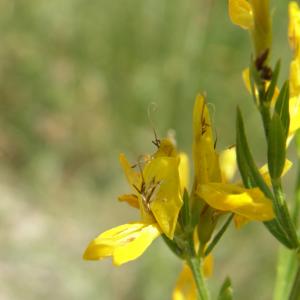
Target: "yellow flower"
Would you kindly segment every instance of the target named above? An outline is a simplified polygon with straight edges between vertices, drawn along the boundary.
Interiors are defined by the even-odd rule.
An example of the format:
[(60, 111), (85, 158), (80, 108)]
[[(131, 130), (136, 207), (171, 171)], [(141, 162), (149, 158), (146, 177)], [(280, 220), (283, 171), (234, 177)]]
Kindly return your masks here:
[(293, 1), (289, 3), (289, 19), (288, 36), (291, 48), (293, 49), (296, 55), (294, 56), (299, 56), (299, 52), (300, 30), (300, 12), (299, 7), (297, 2)]
[[(228, 183), (227, 173), (231, 178), (235, 170), (234, 147), (227, 153), (222, 153), (220, 160), (215, 150), (207, 106), (203, 96), (198, 96), (194, 108), (194, 152), (195, 168), (196, 174), (199, 174), (196, 183), (196, 194), (210, 206), (219, 211), (224, 212), (232, 212), (241, 217), (251, 220), (265, 221), (273, 219), (274, 215), (271, 201), (257, 188), (247, 189), (238, 184), (234, 184)], [(196, 126), (199, 124), (207, 124), (204, 126)], [(200, 173), (205, 175), (200, 178)], [(205, 119), (203, 123), (203, 115)], [(201, 164), (202, 160), (205, 163)]]
[(113, 263), (118, 266), (122, 264), (135, 259), (141, 255), (152, 242), (156, 238), (161, 234), (160, 230), (157, 224), (148, 224), (140, 222), (126, 224), (116, 227), (101, 234), (89, 244), (82, 258), (90, 260), (100, 260), (110, 256), (113, 256)]
[(244, 29), (249, 30), (252, 36), (256, 53), (256, 57), (261, 56), (266, 50), (270, 50), (271, 46), (271, 41), (272, 37), (271, 32), (271, 21), (269, 7), (269, 0), (229, 0), (229, 15), (232, 22), (237, 25)]
[(104, 232), (92, 241), (88, 246), (83, 256), (84, 259), (97, 260), (112, 256), (114, 265), (120, 265), (137, 258), (143, 253), (156, 237), (163, 233), (169, 238), (173, 239), (179, 212), (183, 203), (182, 198), (182, 193), (183, 189), (187, 184), (187, 157), (183, 154), (177, 154), (175, 147), (170, 140), (166, 139), (160, 141), (159, 147), (156, 153), (144, 157), (143, 161), (139, 161), (135, 170), (128, 162), (124, 154), (120, 154), (120, 161), (128, 182), (132, 189), (132, 193), (119, 196), (119, 200), (126, 202), (131, 206), (140, 209), (142, 221), (125, 224)]
[(211, 182), (216, 182), (221, 181), (221, 173), (218, 160), (218, 156), (215, 151), (214, 146), (214, 142), (212, 132), (212, 126), (208, 109), (204, 100), (203, 95), (198, 95), (195, 102), (193, 113), (193, 156), (195, 177), (194, 188), (196, 188), (200, 184)]
[(254, 23), (253, 16), (253, 10), (251, 4), (246, 0), (229, 0), (229, 15), (232, 22), (233, 23), (243, 28), (244, 29), (248, 29), (248, 30), (252, 28)]
[(289, 104), (290, 118), (290, 123), (288, 143), (292, 138), (299, 127), (300, 129), (300, 46), (300, 10), (297, 2), (294, 1), (289, 3), (289, 27), (288, 34), (291, 47), (294, 52), (294, 57), (290, 65), (290, 100)]
[[(192, 272), (191, 271), (187, 264), (184, 264), (183, 267), (182, 271), (179, 276), (174, 289), (173, 293), (172, 300), (196, 300), (197, 298), (197, 291)], [(212, 275), (213, 265), (213, 259), (212, 255), (209, 255), (204, 259), (202, 269), (205, 277), (209, 277)]]

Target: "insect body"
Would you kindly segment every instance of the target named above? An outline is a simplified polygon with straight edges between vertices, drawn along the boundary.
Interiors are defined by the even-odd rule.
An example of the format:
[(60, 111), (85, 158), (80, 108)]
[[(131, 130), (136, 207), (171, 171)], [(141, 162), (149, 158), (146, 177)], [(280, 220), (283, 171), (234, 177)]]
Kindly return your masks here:
[(150, 205), (157, 195), (157, 193), (162, 183), (162, 180), (160, 180), (156, 181), (155, 177), (152, 178), (147, 187), (146, 184), (142, 174), (142, 181), (141, 186), (139, 189), (137, 186), (133, 185), (133, 186), (137, 192), (141, 195), (142, 201), (144, 205), (148, 212), (151, 212)]
[(205, 102), (203, 102), (203, 105), (201, 115), (201, 127), (202, 135), (204, 135), (206, 133), (207, 127), (211, 126), (210, 125), (210, 124), (206, 122), (204, 112), (205, 114)]

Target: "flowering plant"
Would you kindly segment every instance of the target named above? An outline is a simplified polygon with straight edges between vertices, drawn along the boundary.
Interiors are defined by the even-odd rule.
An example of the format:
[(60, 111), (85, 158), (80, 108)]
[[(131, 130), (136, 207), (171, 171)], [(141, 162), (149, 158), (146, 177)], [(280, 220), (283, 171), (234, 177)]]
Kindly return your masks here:
[[(84, 259), (97, 260), (112, 257), (113, 263), (118, 266), (137, 258), (149, 247), (153, 240), (161, 236), (174, 254), (183, 261), (183, 268), (173, 292), (173, 300), (190, 299), (210, 300), (210, 294), (206, 286), (206, 278), (212, 275), (213, 263), (212, 251), (219, 242), (232, 220), (238, 229), (251, 221), (261, 221), (282, 247), (278, 264), (279, 270), (273, 299), (300, 299), (300, 271), (298, 259), (299, 248), (298, 227), (298, 216), (300, 209), (300, 180), (298, 180), (296, 200), (291, 211), (288, 206), (281, 179), (293, 164), (286, 158), (286, 150), (294, 136), (300, 141), (300, 134), (296, 134), (300, 124), (300, 10), (297, 3), (293, 1), (289, 4), (289, 20), (288, 37), (293, 56), (290, 66), (289, 79), (279, 88), (278, 80), (280, 69), (280, 61), (271, 67), (272, 39), (272, 25), (269, 0), (228, 0), (229, 15), (233, 23), (248, 31), (253, 45), (253, 54), (248, 68), (242, 72), (245, 84), (261, 117), (267, 146), (266, 165), (258, 167), (252, 155), (248, 141), (242, 113), (238, 107), (236, 119), (236, 144), (219, 152), (207, 103), (206, 97), (202, 94), (197, 95), (194, 106), (192, 127), (193, 131), (192, 156), (194, 175), (190, 186), (189, 181), (189, 160), (187, 155), (177, 149), (175, 141), (169, 137), (160, 139), (155, 136), (153, 143), (156, 148), (153, 153), (142, 155), (133, 163), (129, 163), (124, 154), (120, 154), (120, 162), (130, 187), (131, 191), (120, 196), (119, 200), (140, 211), (140, 220), (121, 225), (106, 231), (90, 242), (83, 255)], [(232, 299), (231, 279), (227, 278), (220, 289), (218, 299)], [(231, 182), (238, 167), (242, 180)]]

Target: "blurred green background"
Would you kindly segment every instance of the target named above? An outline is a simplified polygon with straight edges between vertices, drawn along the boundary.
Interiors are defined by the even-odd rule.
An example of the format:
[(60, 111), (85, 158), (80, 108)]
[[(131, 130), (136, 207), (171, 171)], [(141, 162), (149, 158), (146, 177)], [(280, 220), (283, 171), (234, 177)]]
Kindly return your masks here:
[[(153, 151), (153, 134), (147, 114), (150, 103), (156, 103), (157, 109), (152, 118), (159, 135), (164, 136), (169, 128), (174, 129), (180, 149), (191, 153), (191, 117), (194, 98), (199, 91), (207, 92), (218, 138), (218, 149), (234, 144), (235, 109), (238, 104), (243, 110), (252, 147), (259, 164), (264, 164), (264, 142), (258, 116), (241, 80), (241, 70), (247, 66), (251, 51), (247, 33), (231, 24), (227, 15), (227, 1), (197, 0), (89, 0), (0, 0), (0, 242), (0, 300), (35, 299), (69, 299), (138, 300), (169, 299), (181, 265), (160, 239), (156, 241), (140, 259), (119, 268), (112, 267), (111, 261), (87, 262), (80, 258), (88, 242), (102, 231), (129, 221), (138, 220), (139, 216), (137, 212), (116, 200), (118, 195), (130, 191), (118, 163), (118, 153), (125, 152), (132, 161), (140, 154)], [(275, 275), (277, 244), (261, 224), (253, 223), (238, 231), (231, 227), (215, 252), (215, 273), (209, 284), (214, 294), (227, 274), (231, 276), (235, 292), (235, 299), (252, 300), (271, 299)], [(287, 9), (285, 1), (272, 1), (275, 31), (273, 58), (281, 57), (283, 61), (282, 79), (286, 77), (290, 55), (287, 40)], [(293, 182), (293, 170), (286, 179)], [(288, 188), (292, 194), (292, 183)]]

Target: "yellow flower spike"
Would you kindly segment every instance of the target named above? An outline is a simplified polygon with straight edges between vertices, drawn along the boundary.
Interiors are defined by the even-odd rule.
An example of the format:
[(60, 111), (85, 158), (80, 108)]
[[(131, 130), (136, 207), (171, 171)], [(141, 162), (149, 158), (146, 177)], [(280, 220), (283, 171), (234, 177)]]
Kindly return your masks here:
[(181, 191), (183, 194), (184, 189), (188, 189), (189, 183), (189, 171), (190, 173), (189, 166), (189, 159), (186, 153), (181, 152), (179, 155), (179, 167), (178, 167), (180, 183)]
[(221, 181), (221, 174), (219, 166), (218, 157), (215, 151), (214, 147), (214, 143), (210, 118), (208, 109), (204, 99), (203, 95), (198, 95), (195, 102), (193, 113), (193, 155), (195, 174), (195, 187), (196, 185), (212, 181), (217, 182)]
[(145, 167), (143, 172), (146, 186), (158, 186), (154, 188), (152, 196), (153, 200), (150, 201), (150, 209), (160, 227), (167, 237), (173, 239), (179, 213), (183, 203), (180, 186), (178, 167), (179, 159), (172, 157), (157, 157), (150, 161)]
[(244, 29), (251, 29), (253, 26), (253, 13), (251, 4), (246, 0), (229, 0), (229, 15), (232, 22), (233, 23), (243, 28)]
[(295, 51), (296, 56), (298, 56), (299, 49), (300, 33), (300, 10), (297, 1), (293, 1), (289, 3), (289, 20), (288, 35), (291, 48)]
[(219, 157), (220, 167), (222, 175), (222, 180), (224, 183), (228, 182), (233, 179), (237, 169), (236, 152), (235, 146), (225, 150), (220, 153)]
[[(181, 272), (176, 283), (176, 285), (173, 292), (172, 300), (197, 300), (197, 291), (195, 283), (193, 277), (192, 273), (188, 265), (184, 264)], [(206, 257), (205, 258), (203, 262), (203, 272), (205, 277), (209, 277), (212, 275), (213, 265), (213, 257), (211, 254)]]
[(89, 244), (83, 256), (84, 259), (89, 260), (100, 260), (111, 256), (113, 259), (113, 263), (118, 266), (135, 259), (138, 258), (161, 233), (159, 227), (155, 224), (138, 223), (132, 223), (121, 225), (105, 232), (100, 235)]
[(247, 218), (251, 220), (264, 221), (270, 220), (274, 218), (274, 213), (272, 207), (272, 201), (266, 198), (259, 188), (247, 189), (237, 185), (232, 184), (214, 183), (204, 184), (198, 187), (197, 194), (201, 197), (212, 207), (218, 210), (223, 211), (231, 211), (237, 214)]

